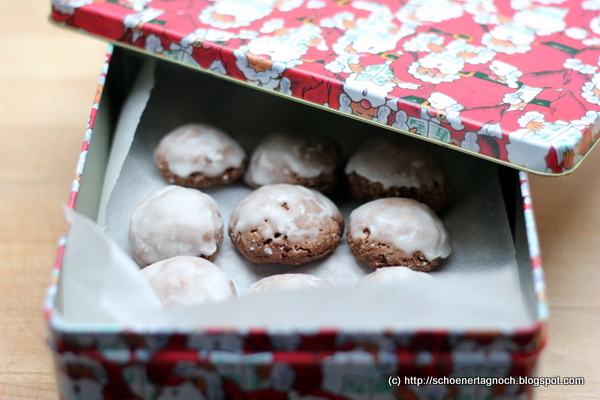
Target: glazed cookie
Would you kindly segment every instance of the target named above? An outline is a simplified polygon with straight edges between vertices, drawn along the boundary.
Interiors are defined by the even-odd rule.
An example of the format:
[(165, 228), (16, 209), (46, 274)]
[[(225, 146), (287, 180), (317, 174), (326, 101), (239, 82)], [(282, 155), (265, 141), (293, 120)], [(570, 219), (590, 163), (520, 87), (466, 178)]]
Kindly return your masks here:
[(198, 188), (230, 183), (241, 177), (245, 169), (246, 155), (244, 151), (236, 141), (226, 134), (218, 129), (208, 125), (198, 124), (189, 124), (180, 127), (167, 134), (161, 141), (155, 151), (155, 163), (167, 181), (181, 186)]
[(350, 215), (347, 233), (347, 240), (353, 255), (373, 268), (392, 266), (405, 266), (417, 271), (429, 271), (438, 265), (439, 261), (450, 254), (450, 246), (448, 236), (442, 222), (432, 211), (429, 207), (410, 199), (400, 198), (385, 198), (369, 202), (354, 210)]
[(279, 263), (291, 265), (297, 265), (320, 258), (334, 251), (339, 243), (343, 230), (344, 222), (341, 214), (333, 202), (317, 191), (296, 185), (282, 184), (265, 185), (254, 191), (243, 199), (231, 215), (229, 226), (229, 235), (233, 244), (249, 261), (257, 263)]
[(166, 259), (183, 255), (200, 257), (213, 260), (223, 238), (223, 222), (216, 203), (211, 197), (195, 189), (189, 189), (173, 185), (162, 188), (156, 191), (139, 204), (132, 215), (129, 233), (129, 242), (132, 256), (141, 268), (151, 264)]
[(236, 290), (230, 278), (219, 268), (211, 262), (201, 258), (188, 256), (179, 256), (155, 263), (141, 270), (141, 274), (146, 278), (162, 302), (166, 306), (195, 304), (221, 301), (236, 297)]
[(288, 290), (305, 289), (325, 287), (330, 287), (332, 286), (330, 282), (322, 278), (313, 275), (300, 273), (291, 273), (287, 274), (279, 274), (266, 277), (256, 282), (250, 286), (248, 293), (276, 290)]
[(432, 276), (425, 272), (420, 272), (404, 267), (390, 267), (386, 268), (379, 268), (362, 278), (357, 285), (362, 285), (378, 283), (394, 283), (406, 281), (430, 281), (434, 279)]
[(393, 138), (382, 135), (367, 142), (360, 150), (350, 157), (345, 169), (350, 190), (354, 196), (361, 200), (366, 201), (388, 197), (399, 197), (410, 198), (426, 204), (436, 212), (442, 209), (446, 201), (447, 191), (444, 182), (444, 176), (432, 155), (425, 148), (412, 145), (405, 141), (398, 138)]
[(245, 182), (254, 189), (267, 184), (280, 183), (298, 184), (325, 193), (331, 192), (334, 188), (340, 171), (340, 163), (341, 157), (339, 148), (330, 138), (314, 135), (283, 133), (272, 133), (261, 142), (252, 155), (245, 177)]

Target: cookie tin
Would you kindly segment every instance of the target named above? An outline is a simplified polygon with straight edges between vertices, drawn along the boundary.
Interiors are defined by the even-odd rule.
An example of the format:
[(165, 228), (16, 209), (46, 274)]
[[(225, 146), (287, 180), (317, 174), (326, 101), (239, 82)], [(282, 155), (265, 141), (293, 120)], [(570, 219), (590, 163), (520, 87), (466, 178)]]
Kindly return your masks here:
[[(531, 294), (535, 299), (534, 321), (517, 329), (497, 330), (455, 330), (441, 328), (411, 331), (351, 332), (330, 328), (304, 332), (289, 331), (281, 332), (262, 329), (204, 329), (182, 328), (164, 329), (106, 324), (69, 323), (57, 318), (53, 312), (60, 284), (61, 268), (67, 237), (61, 239), (45, 304), (45, 313), (49, 328), (49, 344), (53, 352), (60, 395), (65, 399), (256, 399), (267, 400), (290, 399), (303, 400), (396, 399), (444, 398), (451, 399), (481, 399), (532, 398), (534, 386), (503, 381), (487, 385), (428, 384), (428, 379), (450, 377), (510, 378), (535, 376), (535, 367), (546, 336), (547, 307), (542, 269), (526, 173), (502, 167), (507, 174), (508, 187), (506, 196), (511, 223), (514, 227), (517, 257), (530, 270)], [(90, 162), (90, 148), (102, 144), (91, 140), (110, 127), (110, 114), (118, 113), (118, 104), (122, 102), (124, 77), (135, 74), (131, 67), (135, 62), (131, 52), (110, 46), (82, 147), (68, 206), (74, 209), (80, 196), (80, 185), (85, 182), (84, 170)], [(415, 380), (396, 385), (389, 379), (406, 376)]]
[(467, 0), (371, 0), (175, 0), (52, 0), (51, 19), (57, 23), (182, 64), (251, 85), (464, 152), (538, 174), (559, 175), (572, 172), (600, 138), (600, 84), (599, 57), (600, 29), (599, 4), (596, 0), (514, 1)]

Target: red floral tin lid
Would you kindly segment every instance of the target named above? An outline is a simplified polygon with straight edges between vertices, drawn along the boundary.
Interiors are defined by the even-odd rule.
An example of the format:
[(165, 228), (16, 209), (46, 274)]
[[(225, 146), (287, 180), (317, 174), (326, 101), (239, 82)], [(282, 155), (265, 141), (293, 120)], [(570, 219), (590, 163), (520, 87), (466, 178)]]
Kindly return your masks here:
[(428, 140), (522, 169), (545, 174), (561, 174), (571, 172), (600, 138), (600, 0), (368, 0), (52, 0), (52, 19), (56, 22), (193, 67), (234, 79)]

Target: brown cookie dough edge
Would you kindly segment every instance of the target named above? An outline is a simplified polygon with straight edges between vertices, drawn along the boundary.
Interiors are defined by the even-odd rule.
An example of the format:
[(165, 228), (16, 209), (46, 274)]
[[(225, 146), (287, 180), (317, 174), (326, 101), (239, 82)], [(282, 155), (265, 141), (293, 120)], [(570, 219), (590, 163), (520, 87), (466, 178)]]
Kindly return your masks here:
[(440, 211), (446, 203), (447, 199), (447, 189), (440, 183), (434, 181), (434, 186), (430, 186), (422, 185), (418, 188), (410, 187), (396, 187), (384, 188), (383, 184), (379, 182), (374, 182), (353, 172), (347, 176), (348, 186), (353, 196), (362, 201), (370, 201), (382, 198), (399, 197), (412, 199), (427, 205), (436, 213)]
[(236, 168), (232, 167), (228, 168), (222, 175), (215, 177), (208, 177), (200, 172), (195, 172), (185, 177), (181, 177), (171, 172), (165, 159), (164, 156), (156, 154), (155, 157), (155, 163), (165, 179), (169, 183), (190, 188), (200, 188), (226, 184), (234, 182), (243, 176), (246, 164), (246, 160), (245, 158), (240, 166)]
[[(255, 231), (246, 232), (246, 235), (240, 231), (236, 236), (230, 228), (229, 235), (233, 245), (248, 261), (259, 264), (274, 263), (278, 263), (288, 265), (300, 265), (323, 257), (331, 253), (336, 249), (340, 242), (343, 230), (343, 222), (334, 219), (338, 229), (324, 232), (323, 236), (319, 238), (318, 243), (309, 248), (290, 244), (286, 236), (280, 239), (278, 235), (276, 244), (272, 238), (263, 238)], [(265, 251), (266, 247), (270, 249), (273, 254), (267, 254)]]
[(367, 238), (363, 240), (357, 239), (352, 239), (350, 226), (348, 226), (346, 239), (352, 253), (356, 258), (365, 263), (370, 267), (374, 269), (382, 267), (404, 266), (416, 271), (425, 272), (430, 271), (438, 265), (442, 258), (438, 257), (430, 261), (419, 251), (413, 253), (409, 256), (399, 249), (395, 249), (386, 244)]
[[(340, 171), (336, 170), (331, 173), (324, 173), (312, 178), (304, 178), (293, 172), (290, 172), (289, 179), (279, 182), (272, 182), (269, 184), (295, 184), (319, 191), (324, 194), (329, 194), (337, 187)], [(264, 185), (250, 185), (254, 190)]]

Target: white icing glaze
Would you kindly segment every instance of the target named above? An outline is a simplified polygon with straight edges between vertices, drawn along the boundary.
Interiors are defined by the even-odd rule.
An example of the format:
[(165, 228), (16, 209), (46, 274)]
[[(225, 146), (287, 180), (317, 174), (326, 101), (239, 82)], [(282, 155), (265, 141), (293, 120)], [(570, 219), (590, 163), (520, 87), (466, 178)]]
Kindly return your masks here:
[(449, 238), (441, 220), (437, 217), (429, 207), (410, 199), (400, 198), (385, 198), (369, 202), (354, 210), (349, 217), (349, 228), (352, 240), (369, 237), (373, 241), (383, 243), (400, 250), (409, 255), (417, 251), (422, 252), (429, 261), (439, 257), (446, 258), (450, 253)]
[(321, 136), (313, 135), (301, 135), (286, 133), (273, 133), (264, 139), (255, 150), (250, 161), (245, 177), (246, 183), (252, 187), (275, 183), (291, 183), (294, 174), (302, 178), (314, 178), (322, 174), (332, 174), (336, 169), (340, 161), (340, 155), (335, 145), (331, 140)]
[(396, 187), (408, 187), (433, 186), (435, 181), (443, 185), (444, 177), (434, 158), (428, 151), (421, 147), (413, 146), (391, 138), (386, 135), (382, 135), (368, 141), (360, 150), (350, 157), (345, 169), (347, 176), (353, 172), (373, 182), (380, 182), (385, 188)]
[(214, 254), (220, 244), (215, 238), (215, 234), (223, 234), (223, 222), (216, 203), (211, 197), (195, 189), (189, 189), (177, 186), (167, 186), (156, 191), (138, 205), (131, 218), (129, 237), (130, 249), (135, 260), (142, 266), (173, 257), (183, 255), (195, 256), (199, 255), (210, 256)]
[(199, 172), (208, 177), (217, 177), (223, 174), (228, 168), (239, 168), (243, 163), (246, 157), (245, 152), (237, 142), (225, 133), (209, 125), (197, 124), (189, 124), (180, 127), (167, 134), (161, 141), (157, 147), (155, 155), (162, 155), (168, 164), (169, 170), (180, 177), (186, 177), (195, 172)]
[(258, 281), (251, 285), (248, 291), (248, 294), (258, 292), (276, 290), (290, 290), (305, 289), (325, 287), (330, 287), (332, 286), (330, 282), (322, 278), (310, 274), (294, 273), (288, 274), (279, 274), (266, 277)]
[(182, 305), (222, 301), (236, 296), (236, 290), (230, 278), (217, 266), (207, 260), (198, 257), (180, 256), (157, 262), (141, 270), (142, 274), (148, 281), (165, 306)]
[[(273, 184), (260, 187), (251, 193), (242, 200), (233, 212), (230, 219), (229, 229), (234, 235), (256, 229), (263, 238), (272, 238), (274, 243), (286, 236), (296, 239), (311, 242), (323, 234), (319, 231), (325, 219), (342, 220), (342, 216), (335, 204), (325, 196), (317, 191), (297, 185), (283, 184)], [(278, 238), (274, 238), (276, 232), (281, 234)]]
[(362, 278), (358, 285), (381, 283), (393, 283), (405, 281), (430, 281), (434, 279), (433, 276), (425, 272), (416, 271), (406, 267), (396, 266), (398, 267), (388, 267), (380, 268)]

